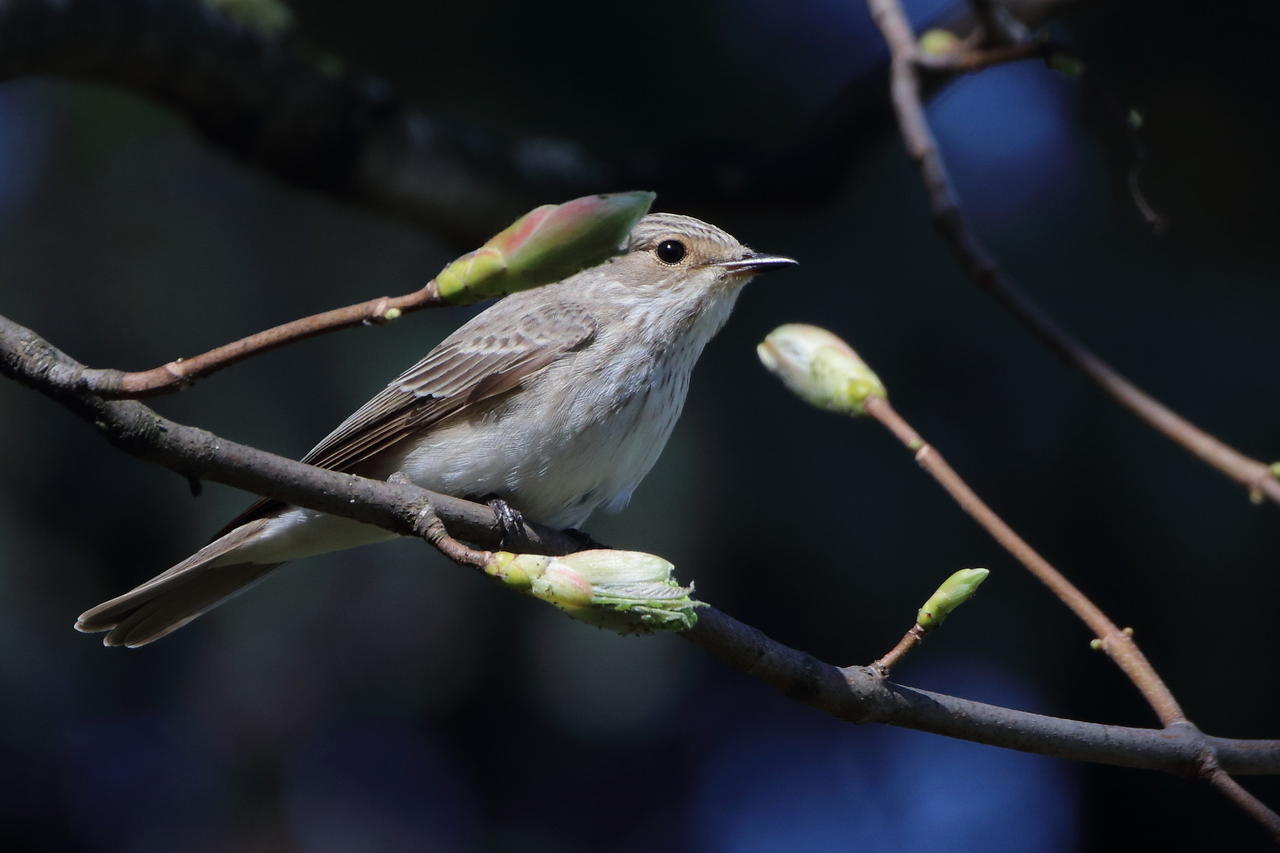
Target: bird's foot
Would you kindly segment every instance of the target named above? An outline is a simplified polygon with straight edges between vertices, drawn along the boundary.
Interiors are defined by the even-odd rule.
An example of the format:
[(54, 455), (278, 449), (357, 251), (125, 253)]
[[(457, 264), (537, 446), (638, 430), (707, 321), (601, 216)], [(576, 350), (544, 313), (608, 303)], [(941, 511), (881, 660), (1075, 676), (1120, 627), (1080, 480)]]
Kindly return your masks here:
[(495, 495), (490, 495), (484, 501), (493, 512), (500, 530), (500, 545), (504, 550), (525, 542), (526, 538), (524, 532), (525, 520), (522, 514), (503, 499)]

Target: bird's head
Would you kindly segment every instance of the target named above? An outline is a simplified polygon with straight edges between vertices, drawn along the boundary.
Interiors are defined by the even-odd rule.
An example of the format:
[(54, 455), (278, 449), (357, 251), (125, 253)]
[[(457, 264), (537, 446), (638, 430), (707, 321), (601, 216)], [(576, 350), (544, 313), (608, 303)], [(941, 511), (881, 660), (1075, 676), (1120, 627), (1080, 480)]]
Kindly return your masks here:
[(664, 294), (717, 301), (720, 297), (735, 295), (741, 286), (761, 272), (795, 264), (791, 258), (755, 252), (721, 229), (693, 217), (667, 213), (657, 213), (644, 216), (634, 228), (622, 254), (613, 259), (614, 273), (628, 284), (647, 292), (652, 298)]

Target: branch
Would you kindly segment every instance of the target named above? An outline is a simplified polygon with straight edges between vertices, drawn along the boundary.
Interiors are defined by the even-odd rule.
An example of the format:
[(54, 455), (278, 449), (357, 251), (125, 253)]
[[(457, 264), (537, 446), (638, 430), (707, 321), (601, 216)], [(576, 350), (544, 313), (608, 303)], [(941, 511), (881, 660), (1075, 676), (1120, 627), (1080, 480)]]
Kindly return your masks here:
[(907, 654), (923, 642), (926, 635), (936, 629), (954, 609), (972, 597), (989, 573), (986, 568), (960, 569), (950, 575), (918, 611), (915, 623), (890, 651), (873, 662), (869, 668), (882, 677), (887, 677), (894, 666)]
[[(207, 479), (291, 503), (372, 524), (405, 535), (414, 535), (425, 506), (431, 505), (457, 535), (476, 542), (499, 542), (501, 532), (490, 508), (406, 484), (383, 482), (309, 466), (268, 452), (230, 442), (201, 429), (181, 425), (164, 418), (135, 400), (107, 400), (84, 388), (85, 368), (27, 329), (0, 316), (0, 373), (50, 396), (99, 429), (114, 446), (134, 456), (161, 465), (193, 480)], [(579, 541), (553, 530), (526, 524), (522, 531), (526, 541), (520, 546), (539, 553), (562, 554), (581, 548)]]
[[(890, 404), (886, 387), (866, 363), (843, 339), (821, 327), (804, 324), (785, 324), (772, 331), (756, 349), (763, 365), (800, 398), (815, 407), (854, 417), (871, 416), (913, 453), (916, 460), (980, 526), (1037, 578), (1095, 633), (1097, 647), (1106, 650), (1147, 700), (1165, 727), (1187, 721), (1174, 697), (1133, 642), (1131, 630), (1121, 631), (1095, 604), (1002, 520)], [(944, 618), (949, 609), (972, 594), (988, 573), (984, 568), (955, 572), (921, 610), (926, 622), (917, 622), (924, 628), (937, 622), (936, 611)], [(909, 634), (889, 656), (896, 657), (919, 641)]]
[(194, 381), (260, 353), (272, 350), (292, 342), (363, 324), (381, 324), (413, 311), (445, 304), (434, 279), (417, 291), (397, 297), (382, 297), (317, 314), (282, 324), (215, 348), (192, 358), (180, 358), (151, 369), (129, 372), (106, 369), (85, 369), (81, 375), (82, 388), (106, 398), (140, 398), (170, 393), (190, 385)]
[(190, 359), (179, 359), (149, 370), (128, 373), (112, 370), (85, 370), (80, 374), (84, 389), (107, 398), (138, 398), (177, 391), (202, 377), (250, 357), (295, 341), (359, 324), (384, 323), (421, 308), (467, 304), (555, 282), (613, 257), (652, 203), (654, 193), (634, 192), (590, 195), (557, 205), (541, 205), (520, 218), (480, 247), (453, 261), (418, 291), (398, 297), (383, 297), (288, 322), (214, 349)]
[(1186, 722), (1186, 717), (1175, 698), (1133, 640), (1130, 632), (1123, 631), (1090, 599), (1023, 539), (972, 490), (934, 447), (926, 442), (893, 408), (884, 396), (867, 398), (864, 411), (883, 425), (908, 448), (914, 451), (916, 460), (984, 530), (1021, 563), (1082, 621), (1086, 624), (1099, 640), (1099, 645), (1116, 663), (1146, 699), (1164, 726)]
[[(997, 265), (968, 222), (959, 203), (926, 116), (920, 90), (915, 36), (899, 0), (866, 0), (872, 16), (891, 51), (891, 96), (908, 152), (917, 163), (932, 204), (934, 225), (977, 285), (992, 294), (1054, 351), (1085, 373), (1135, 415), (1224, 474), (1247, 486), (1252, 499), (1264, 494), (1280, 503), (1280, 482), (1267, 465), (1243, 455), (1198, 428), (1138, 388), (1067, 333)], [(887, 402), (876, 398), (877, 410), (867, 409), (910, 446), (921, 447), (917, 458), (961, 504), (1099, 635), (1103, 646), (1141, 691), (1167, 726), (1185, 719), (1176, 701), (1137, 647), (1105, 615), (989, 510), (937, 455), (932, 458), (913, 431), (893, 413)], [(1280, 816), (1230, 779), (1207, 753), (1200, 773), (1280, 841)]]
[[(1213, 755), (1223, 772), (1280, 775), (1280, 741), (1224, 739), (1206, 736), (1186, 722), (1161, 731), (1064, 720), (985, 704), (897, 685), (865, 667), (838, 668), (787, 646), (713, 608), (701, 608), (696, 626), (682, 635), (739, 671), (761, 680), (794, 699), (848, 721), (885, 723), (1043, 755), (1192, 776), (1200, 774), (1205, 754)], [(422, 489), (403, 482), (382, 482), (321, 469), (219, 438), (209, 432), (169, 421), (135, 400), (106, 400), (85, 389), (82, 377), (85, 368), (27, 329), (0, 316), (0, 373), (52, 398), (95, 426), (112, 444), (129, 453), (187, 476), (220, 482), (283, 501), (372, 524), (406, 535), (427, 535), (439, 543), (444, 537), (432, 521), (436, 516), (450, 535), (492, 549), (500, 546), (502, 532), (489, 507)], [(534, 524), (525, 524), (523, 550), (561, 555), (581, 547), (574, 537)], [(452, 555), (461, 562), (473, 565), (475, 558), (464, 550)]]
[(898, 0), (867, 0), (871, 13), (891, 50), (891, 94), (901, 132), (911, 158), (916, 161), (931, 201), (934, 226), (975, 284), (992, 295), (1054, 352), (1084, 373), (1134, 415), (1223, 474), (1245, 486), (1254, 500), (1264, 496), (1280, 503), (1280, 482), (1266, 463), (1248, 457), (1205, 432), (1134, 385), (1058, 325), (993, 259), (964, 215), (925, 114), (917, 68), (919, 58), (914, 35)]
[(1205, 736), (1189, 723), (1181, 723), (1162, 731), (1074, 721), (1018, 711), (908, 687), (884, 680), (868, 667), (839, 668), (787, 646), (713, 608), (700, 609), (698, 624), (682, 636), (707, 650), (733, 668), (765, 682), (789, 698), (853, 723), (882, 723), (1010, 749), (1080, 761), (1157, 770), (1190, 777), (1199, 776), (1202, 751), (1213, 749), (1224, 772), (1280, 774), (1280, 741), (1241, 741)]

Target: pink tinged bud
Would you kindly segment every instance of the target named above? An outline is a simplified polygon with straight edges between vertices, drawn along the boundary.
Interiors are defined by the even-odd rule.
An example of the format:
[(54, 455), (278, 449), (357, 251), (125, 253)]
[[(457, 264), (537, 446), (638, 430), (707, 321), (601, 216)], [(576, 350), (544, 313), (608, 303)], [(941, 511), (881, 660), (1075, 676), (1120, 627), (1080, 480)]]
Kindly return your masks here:
[(542, 575), (532, 581), (531, 594), (572, 614), (592, 605), (594, 591), (592, 584), (560, 560), (552, 560), (546, 567)]
[(557, 557), (499, 552), (493, 555), (484, 571), (517, 590), (546, 601), (579, 620), (622, 633), (647, 633), (664, 630), (684, 630), (696, 623), (695, 608), (701, 604), (691, 599), (692, 587), (682, 587), (673, 578), (673, 565), (660, 557), (646, 553), (598, 549)]
[(788, 324), (775, 328), (757, 348), (758, 356), (766, 368), (780, 378), (787, 388), (810, 404), (820, 408), (852, 415), (862, 415), (869, 397), (886, 397), (885, 388), (879, 379), (848, 344), (832, 333), (819, 327), (805, 324)]
[(544, 205), (529, 212), (477, 249), (453, 261), (435, 279), (442, 298), (454, 304), (465, 304), (559, 281), (583, 269), (597, 265), (617, 254), (639, 219), (647, 213), (655, 197), (653, 192), (636, 191), (583, 197), (558, 205)]

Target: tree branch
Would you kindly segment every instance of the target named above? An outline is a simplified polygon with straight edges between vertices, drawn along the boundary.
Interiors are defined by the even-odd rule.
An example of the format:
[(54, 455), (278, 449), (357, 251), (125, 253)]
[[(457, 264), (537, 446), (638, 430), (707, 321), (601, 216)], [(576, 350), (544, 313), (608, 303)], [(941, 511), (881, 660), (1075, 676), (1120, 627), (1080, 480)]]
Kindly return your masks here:
[[(1280, 741), (1223, 739), (1205, 736), (1187, 722), (1161, 730), (1121, 727), (1053, 718), (913, 689), (888, 682), (868, 667), (839, 668), (784, 645), (712, 608), (701, 608), (697, 625), (682, 635), (741, 672), (761, 680), (790, 697), (848, 721), (885, 723), (1043, 755), (1194, 776), (1200, 773), (1205, 754), (1213, 755), (1224, 773), (1280, 774)], [(422, 489), (403, 482), (382, 482), (321, 469), (226, 440), (205, 431), (169, 421), (135, 400), (106, 400), (84, 388), (84, 367), (26, 328), (0, 316), (0, 373), (61, 403), (97, 428), (117, 448), (187, 476), (220, 482), (280, 500), (372, 524), (406, 535), (439, 536), (431, 521), (436, 515), (450, 535), (484, 547), (498, 548), (503, 534), (489, 507)], [(574, 537), (534, 524), (525, 524), (522, 551), (561, 554), (581, 547)], [(472, 565), (474, 557), (460, 550), (458, 560)]]
[(449, 263), (437, 276), (415, 292), (396, 297), (382, 297), (298, 319), (249, 336), (188, 359), (179, 359), (149, 370), (127, 373), (114, 370), (81, 370), (81, 379), (86, 389), (106, 398), (135, 398), (177, 391), (197, 379), (257, 354), (297, 340), (356, 325), (388, 322), (412, 311), (444, 305), (462, 305), (529, 288), (540, 287), (611, 259), (655, 199), (652, 192), (635, 191), (582, 197), (561, 204), (541, 206), (530, 211), (480, 247)]
[(1186, 722), (1186, 717), (1176, 699), (1133, 640), (1130, 632), (1123, 631), (1090, 599), (1023, 539), (984, 502), (972, 490), (933, 446), (929, 444), (898, 414), (885, 397), (870, 397), (865, 404), (865, 412), (878, 421), (915, 454), (916, 462), (929, 473), (975, 521), (1037, 578), (1093, 632), (1100, 642), (1100, 646), (1116, 663), (1148, 702), (1164, 726)]
[(699, 609), (699, 623), (683, 635), (733, 668), (765, 682), (789, 698), (853, 723), (883, 723), (1010, 749), (1080, 761), (1157, 770), (1193, 778), (1199, 776), (1203, 749), (1212, 749), (1225, 772), (1280, 774), (1280, 741), (1241, 741), (1205, 736), (1189, 723), (1180, 723), (1161, 731), (1074, 721), (1003, 708), (886, 682), (867, 666), (839, 668), (783, 644), (715, 609)]
[(129, 372), (106, 369), (84, 369), (81, 373), (82, 388), (107, 399), (142, 398), (170, 393), (186, 387), (197, 380), (260, 353), (328, 332), (364, 324), (389, 322), (403, 314), (448, 303), (441, 298), (436, 283), (433, 279), (419, 290), (397, 297), (381, 297), (291, 321), (215, 348), (192, 358), (180, 358), (151, 369)]
[[(99, 429), (114, 446), (137, 457), (161, 465), (193, 480), (207, 479), (291, 503), (380, 526), (403, 535), (415, 535), (421, 510), (430, 503), (455, 535), (476, 542), (498, 543), (501, 532), (489, 507), (404, 484), (382, 482), (310, 466), (268, 452), (230, 442), (201, 429), (181, 425), (164, 418), (135, 400), (107, 400), (86, 389), (82, 376), (86, 369), (26, 328), (0, 316), (0, 372), (53, 398)], [(523, 548), (536, 553), (564, 554), (582, 547), (573, 537), (542, 527), (525, 524)]]
[(891, 97), (908, 153), (917, 164), (932, 205), (933, 224), (971, 279), (1004, 306), (1054, 352), (1087, 375), (1108, 394), (1144, 422), (1225, 475), (1245, 486), (1254, 499), (1263, 495), (1280, 504), (1280, 482), (1267, 465), (1241, 453), (1203, 431), (1143, 391), (1065, 331), (1002, 270), (976, 235), (962, 210), (925, 113), (917, 67), (918, 53), (914, 34), (898, 0), (867, 0), (868, 6), (891, 51)]
[[(916, 161), (932, 204), (934, 225), (975, 283), (1004, 305), (1050, 348), (1094, 380), (1101, 388), (1149, 425), (1223, 473), (1246, 486), (1253, 500), (1263, 494), (1280, 503), (1280, 481), (1268, 466), (1242, 454), (1198, 428), (1135, 386), (1065, 331), (998, 266), (965, 217), (925, 113), (918, 74), (916, 38), (899, 0), (867, 0), (867, 5), (891, 52), (891, 97), (908, 153)], [(1091, 603), (978, 500), (939, 457), (929, 462), (917, 456), (969, 512), (1010, 549), (1077, 614), (1099, 632), (1102, 644), (1145, 696), (1166, 725), (1185, 719), (1175, 700), (1135, 645)], [(1272, 834), (1273, 839), (1280, 843), (1280, 816), (1228, 777), (1215, 763), (1211, 752), (1205, 754), (1200, 774)]]

